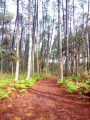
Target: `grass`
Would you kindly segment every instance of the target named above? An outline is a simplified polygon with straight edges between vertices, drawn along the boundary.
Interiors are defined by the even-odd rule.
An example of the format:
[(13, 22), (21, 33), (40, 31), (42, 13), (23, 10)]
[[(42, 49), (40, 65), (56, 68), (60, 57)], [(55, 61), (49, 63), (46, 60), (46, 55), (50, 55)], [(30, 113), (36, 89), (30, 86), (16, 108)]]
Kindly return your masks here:
[(17, 82), (14, 82), (14, 80), (15, 76), (11, 74), (6, 74), (0, 75), (0, 100), (3, 98), (8, 98), (8, 96), (11, 92), (15, 90), (16, 91), (15, 85), (16, 87), (17, 85), (17, 89), (18, 88), (20, 93), (24, 91), (28, 88), (32, 86), (33, 86), (33, 85), (38, 78), (39, 80), (46, 77), (47, 75), (47, 77), (51, 75), (51, 73), (49, 73), (46, 75), (45, 73), (41, 73), (40, 72), (39, 77), (37, 73), (35, 73), (35, 77), (34, 78), (30, 77), (29, 79), (26, 79), (26, 74), (20, 74)]

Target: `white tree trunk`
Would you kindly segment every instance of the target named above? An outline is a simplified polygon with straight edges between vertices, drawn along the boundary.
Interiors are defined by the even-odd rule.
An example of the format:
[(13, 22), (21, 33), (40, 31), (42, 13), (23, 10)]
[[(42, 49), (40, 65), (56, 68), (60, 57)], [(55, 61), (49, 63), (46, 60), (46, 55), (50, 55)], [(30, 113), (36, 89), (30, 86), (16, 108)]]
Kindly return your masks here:
[(17, 35), (16, 48), (17, 59), (16, 64), (16, 68), (15, 81), (19, 80), (18, 79), (19, 69), (19, 0), (17, 0)]
[(28, 0), (28, 12), (29, 24), (29, 48), (28, 61), (28, 69), (27, 74), (27, 78), (28, 80), (30, 76), (31, 64), (31, 43), (32, 45), (31, 36), (31, 0)]
[(36, 50), (37, 54), (37, 72), (39, 76), (39, 60), (38, 47), (38, 38), (39, 40), (38, 31), (38, 0), (37, 1), (37, 46)]
[(60, 13), (61, 9), (61, 0), (58, 0), (58, 18), (59, 30), (58, 29), (59, 35), (59, 55), (60, 69), (60, 77), (61, 83), (63, 80), (63, 64), (62, 51), (62, 46), (61, 33), (61, 11)]
[[(89, 73), (89, 66), (90, 58), (89, 55), (90, 57), (89, 49), (90, 49), (88, 36), (88, 29), (87, 32), (87, 69)], [(88, 0), (88, 10), (87, 21), (87, 25), (88, 27), (88, 23), (89, 19), (88, 21), (89, 17), (90, 13), (89, 15), (90, 7), (90, 0)]]

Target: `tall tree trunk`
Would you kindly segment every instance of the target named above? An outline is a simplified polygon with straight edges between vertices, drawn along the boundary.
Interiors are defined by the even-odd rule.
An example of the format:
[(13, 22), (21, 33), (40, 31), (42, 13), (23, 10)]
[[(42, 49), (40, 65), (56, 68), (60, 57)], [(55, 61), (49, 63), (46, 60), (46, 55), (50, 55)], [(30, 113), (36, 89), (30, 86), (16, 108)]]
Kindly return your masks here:
[(32, 42), (33, 43), (32, 46), (32, 66), (33, 78), (34, 76), (34, 59), (35, 47), (35, 33), (36, 21), (36, 17), (34, 12), (33, 23), (33, 29)]
[(15, 81), (19, 80), (18, 79), (19, 69), (19, 0), (17, 0), (17, 35), (16, 48), (17, 51), (16, 52), (17, 55), (16, 68)]
[(37, 46), (36, 50), (37, 62), (37, 72), (39, 76), (39, 60), (38, 47), (38, 0), (37, 1)]
[(44, 53), (45, 55), (44, 48), (45, 37), (45, 33), (44, 20), (44, 12), (43, 8), (44, 10), (43, 5), (43, 0), (42, 1), (42, 11), (43, 23), (43, 29), (42, 42), (42, 72), (45, 72), (43, 71), (44, 67)]
[(12, 71), (12, 76), (13, 74), (13, 61), (11, 61)]
[(36, 0), (35, 1), (35, 6), (33, 19), (33, 27), (32, 40), (32, 66), (33, 78), (34, 76), (34, 70), (35, 72), (34, 67), (34, 59), (35, 47), (35, 37), (36, 25)]
[(68, 28), (68, 0), (66, 0), (66, 69), (68, 74), (70, 72), (69, 63), (69, 46), (68, 37), (69, 37), (68, 34), (69, 34), (68, 31), (69, 33)]
[(58, 27), (59, 25), (58, 34), (59, 39), (58, 37), (59, 41), (59, 55), (60, 69), (60, 79), (62, 83), (63, 79), (63, 64), (62, 51), (62, 46), (61, 33), (61, 0), (58, 0)]
[[(89, 73), (89, 64), (90, 60), (89, 55), (90, 54), (89, 52), (90, 46), (89, 45), (88, 32), (88, 28), (87, 30), (87, 34), (86, 32), (87, 40), (87, 69)], [(86, 27), (88, 27), (88, 21), (89, 17), (90, 5), (90, 0), (88, 0), (88, 9), (87, 22)]]
[[(1, 53), (1, 75), (3, 72), (3, 61), (4, 63), (3, 56), (4, 58), (2, 51)], [(3, 44), (4, 34), (2, 32), (2, 36), (1, 47), (3, 50)], [(6, 0), (4, 2), (4, 10), (3, 13), (4, 11), (4, 15), (5, 17), (6, 9)], [(4, 28), (5, 26), (4, 25), (4, 21), (3, 19), (3, 23), (2, 27)]]
[[(75, 20), (74, 15), (75, 10), (74, 7), (74, 0), (73, 1), (73, 34), (75, 38), (75, 21), (74, 18)], [(73, 59), (73, 73), (75, 73), (75, 41), (73, 41), (74, 46), (73, 44), (74, 49), (73, 47), (74, 50)]]
[(17, 17), (16, 17), (14, 29), (13, 34), (13, 38), (11, 48), (11, 50), (14, 50), (15, 44), (15, 37), (16, 25)]
[(23, 36), (22, 34), (23, 38), (23, 54), (22, 52), (23, 60), (23, 74), (25, 71), (25, 52), (24, 48), (25, 42), (24, 43), (25, 36), (24, 38), (25, 34), (23, 30)]
[(28, 80), (30, 76), (31, 64), (31, 0), (28, 0), (28, 12), (29, 24), (29, 48), (28, 61), (28, 69), (27, 74), (27, 78)]
[(22, 55), (22, 43), (23, 35), (22, 37), (23, 33), (23, 17), (21, 13), (21, 35), (19, 47), (19, 54), (20, 58)]
[(62, 5), (63, 17), (63, 26), (64, 34), (64, 38), (66, 36), (65, 29), (65, 22), (64, 9), (64, 5), (63, 0), (62, 1)]
[[(82, 21), (82, 32), (83, 42), (82, 40), (83, 44), (83, 48), (85, 48), (85, 43), (86, 45), (84, 38), (84, 31), (83, 33), (84, 29), (84, 20), (85, 22), (84, 18), (85, 20), (84, 14), (85, 16), (84, 11), (84, 1), (82, 0), (82, 8), (83, 12)], [(87, 72), (87, 69), (84, 68), (87, 68), (86, 57), (86, 52), (87, 54), (86, 50), (85, 53), (84, 51), (82, 55), (83, 57), (83, 64), (84, 72)]]
[(71, 15), (69, 15), (70, 23), (70, 34), (72, 32), (71, 28), (71, 24), (72, 20), (71, 19)]
[(76, 75), (78, 75), (78, 54), (76, 57)]
[(49, 73), (49, 69), (47, 68), (49, 68), (48, 64), (49, 56), (49, 51), (50, 53), (49, 49), (50, 37), (50, 26), (48, 24), (48, 40), (47, 45), (47, 49), (46, 62), (46, 76), (48, 71)]
[(1, 74), (3, 74), (3, 53), (1, 53)]

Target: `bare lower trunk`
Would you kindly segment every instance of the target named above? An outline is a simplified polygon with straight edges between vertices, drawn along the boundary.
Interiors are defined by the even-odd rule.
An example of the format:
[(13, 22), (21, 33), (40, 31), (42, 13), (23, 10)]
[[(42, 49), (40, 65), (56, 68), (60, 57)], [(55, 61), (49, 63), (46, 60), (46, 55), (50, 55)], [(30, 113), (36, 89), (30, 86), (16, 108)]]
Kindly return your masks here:
[[(75, 38), (75, 20), (74, 15), (75, 11), (74, 0), (73, 1), (73, 34)], [(76, 66), (75, 57), (75, 42), (73, 41), (74, 46), (73, 44), (74, 49), (73, 47), (74, 50), (73, 59), (73, 73), (75, 73), (75, 64)]]
[(11, 62), (12, 68), (12, 76), (13, 74), (13, 61)]
[(37, 1), (37, 52), (36, 50), (37, 54), (37, 72), (39, 76), (39, 59), (38, 55), (39, 57), (38, 50), (38, 0)]
[(17, 55), (16, 68), (15, 81), (19, 80), (18, 79), (19, 69), (19, 0), (17, 0), (17, 35), (16, 48), (17, 52), (16, 53)]
[(76, 75), (78, 75), (78, 56), (77, 54), (76, 61)]
[(25, 65), (24, 56), (23, 59), (23, 74), (25, 71)]
[(89, 56), (90, 52), (89, 54), (89, 48), (90, 46), (89, 46), (88, 33), (87, 34), (87, 70), (89, 70), (89, 65), (90, 59), (89, 61)]
[(61, 83), (63, 80), (63, 64), (62, 51), (62, 46), (61, 33), (61, 7), (60, 3), (61, 5), (61, 0), (58, 0), (58, 18), (59, 30), (58, 29), (59, 37), (59, 55), (60, 69), (60, 77)]
[(68, 26), (68, 20), (69, 22), (68, 17), (69, 19), (68, 14), (68, 1), (66, 0), (66, 69), (68, 73), (70, 72), (69, 59), (69, 46), (68, 37), (69, 39), (68, 33), (69, 35)]
[(21, 72), (21, 62), (20, 64), (20, 74)]
[[(44, 45), (45, 44), (45, 28), (44, 25), (45, 23), (44, 23), (44, 20), (43, 20), (43, 31), (42, 32), (43, 32), (43, 35), (42, 35), (42, 52), (41, 55), (42, 55), (42, 65), (41, 65), (41, 68), (42, 68), (42, 74), (44, 72), (44, 64), (46, 63), (44, 62), (45, 61), (45, 58), (44, 57), (45, 57), (45, 51), (44, 50), (45, 50)], [(45, 14), (43, 13), (43, 7), (42, 7), (42, 13), (43, 15)], [(43, 2), (42, 2), (42, 6), (43, 6)], [(44, 19), (44, 18), (43, 19)]]
[(16, 82), (18, 80), (19, 68), (19, 60), (17, 60), (16, 65), (16, 69), (15, 80)]
[[(39, 76), (39, 58), (38, 58), (38, 45), (37, 45), (37, 72)], [(37, 43), (38, 44), (38, 43)]]
[(49, 71), (48, 61), (49, 59), (49, 53), (46, 60), (46, 76)]
[[(87, 32), (87, 69), (89, 73), (89, 67), (90, 59), (90, 55), (89, 50), (90, 48), (89, 43), (90, 45), (89, 41), (90, 42), (88, 38), (89, 37), (88, 34), (88, 29)], [(88, 9), (87, 22), (87, 27), (88, 25), (88, 19), (90, 16), (89, 14), (90, 10), (90, 0), (88, 0)]]
[(46, 65), (46, 76), (47, 74), (47, 70), (48, 72), (47, 67), (47, 62)]
[(32, 64), (32, 68), (33, 76), (34, 78), (34, 51), (33, 53), (32, 60), (33, 58)]
[(47, 72), (49, 72), (49, 55), (48, 53), (47, 62)]
[(28, 8), (29, 6), (28, 11), (29, 17), (28, 15), (29, 19), (29, 48), (28, 61), (28, 69), (27, 74), (27, 78), (28, 80), (30, 76), (31, 64), (31, 0), (28, 0)]
[[(75, 54), (74, 52), (73, 63), (73, 75), (75, 72), (75, 64), (76, 66), (75, 58)], [(75, 52), (75, 49), (74, 50)]]
[(3, 53), (1, 53), (1, 74), (3, 74)]

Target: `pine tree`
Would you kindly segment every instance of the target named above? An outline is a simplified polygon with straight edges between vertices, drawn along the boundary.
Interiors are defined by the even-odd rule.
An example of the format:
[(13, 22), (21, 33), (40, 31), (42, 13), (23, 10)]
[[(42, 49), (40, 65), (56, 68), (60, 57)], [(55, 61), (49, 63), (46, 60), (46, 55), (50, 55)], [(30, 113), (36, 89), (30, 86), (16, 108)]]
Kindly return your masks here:
[(58, 31), (58, 35), (59, 39), (58, 37), (59, 41), (59, 55), (60, 69), (60, 79), (62, 83), (63, 79), (63, 64), (62, 51), (62, 46), (61, 33), (61, 0), (58, 0), (58, 27), (59, 27)]
[(16, 52), (17, 55), (16, 68), (15, 81), (19, 80), (18, 79), (19, 71), (19, 0), (17, 0), (17, 35), (16, 48), (17, 51)]
[(32, 44), (31, 39), (31, 0), (28, 0), (28, 14), (29, 26), (29, 48), (28, 61), (28, 69), (27, 74), (27, 78), (28, 80), (30, 76), (31, 66), (31, 42)]

